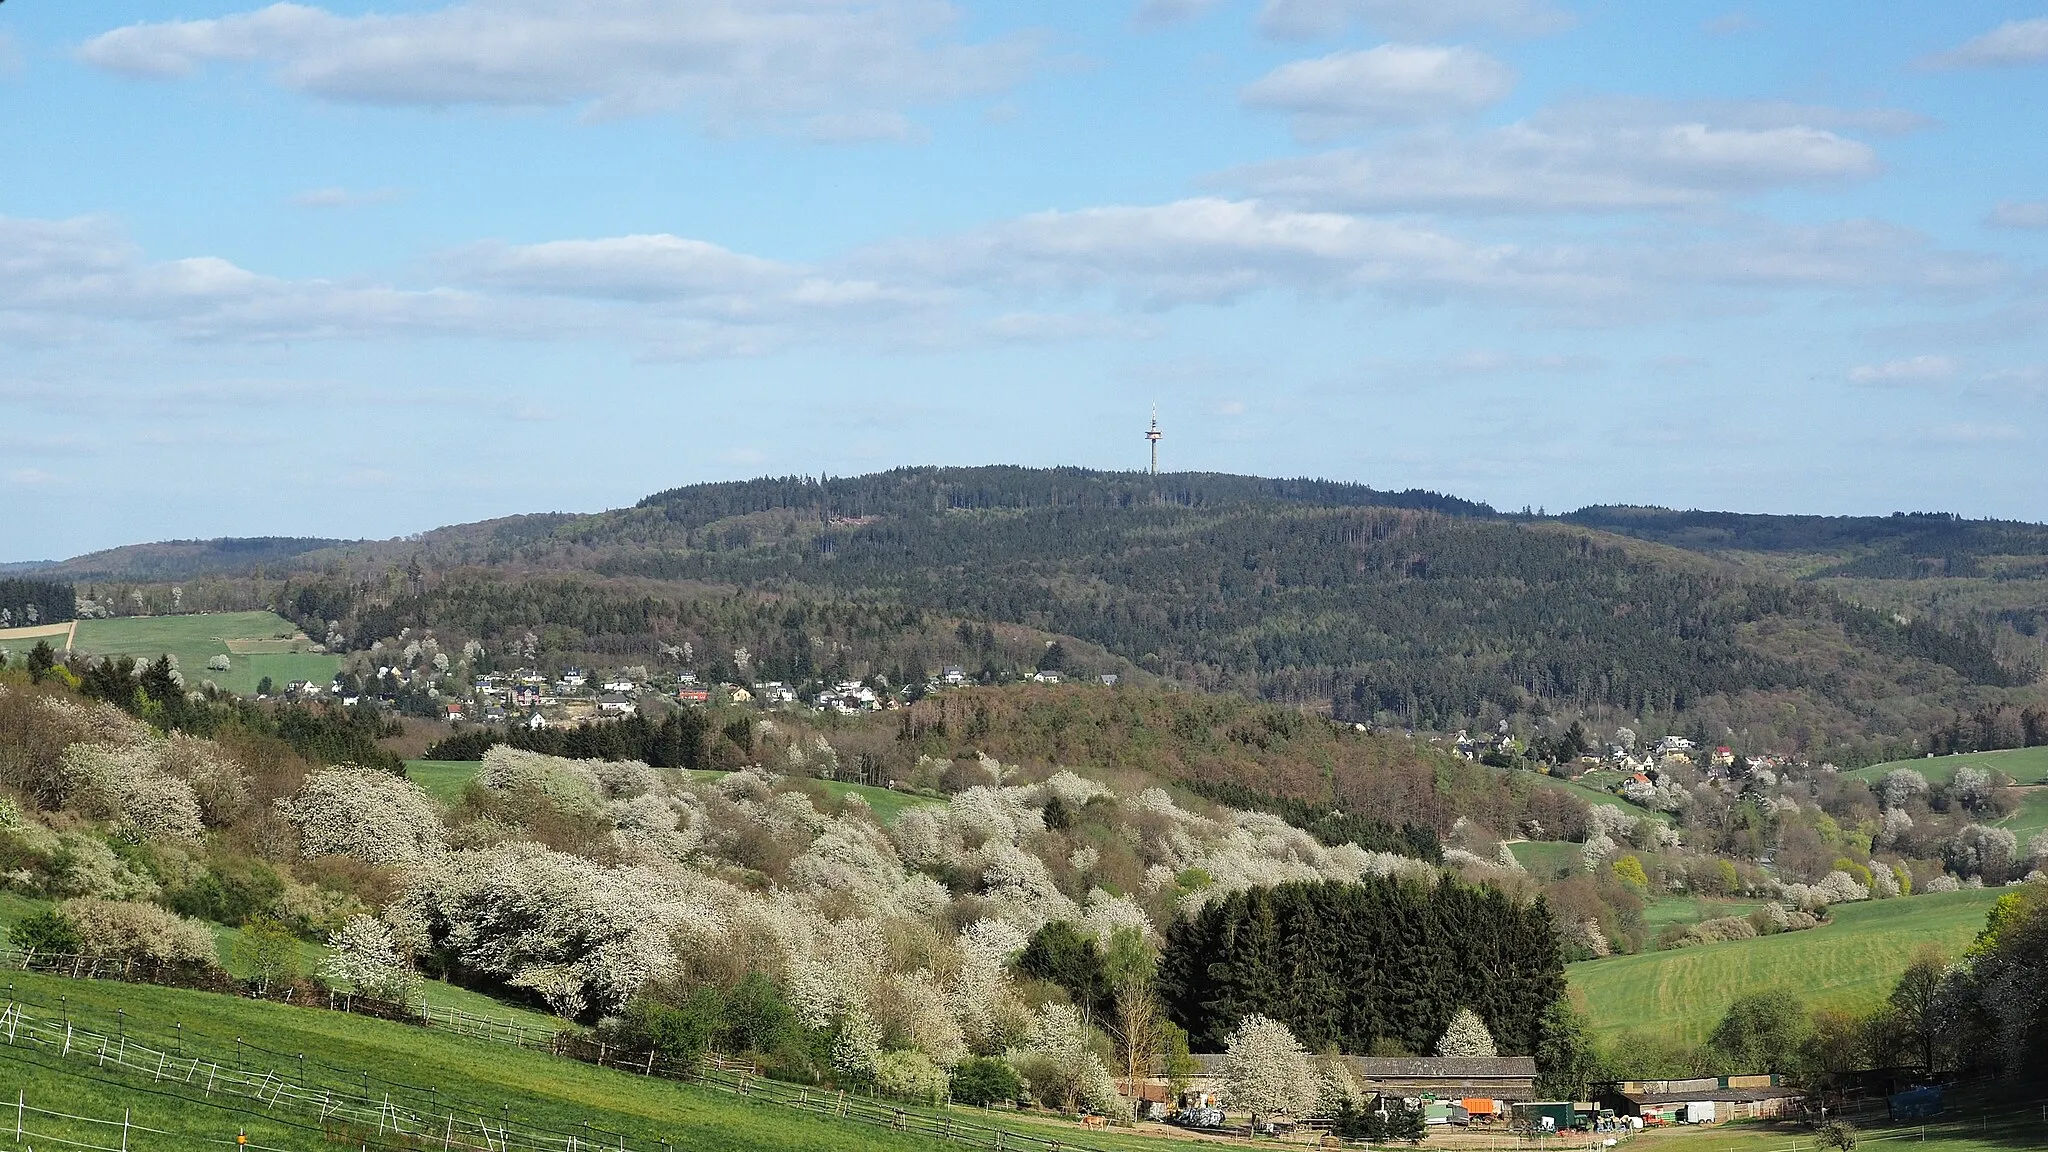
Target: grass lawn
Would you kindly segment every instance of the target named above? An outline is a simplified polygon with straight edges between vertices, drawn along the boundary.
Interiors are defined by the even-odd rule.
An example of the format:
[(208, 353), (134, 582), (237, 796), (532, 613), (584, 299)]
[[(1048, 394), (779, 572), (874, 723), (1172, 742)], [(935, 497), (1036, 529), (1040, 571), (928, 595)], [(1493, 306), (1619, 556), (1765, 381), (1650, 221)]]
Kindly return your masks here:
[[(76, 1026), (111, 1034), (118, 1028), (133, 1042), (231, 1062), (241, 1039), (249, 1067), (298, 1080), (302, 1053), (307, 1083), (359, 1092), (366, 1072), (373, 1096), (389, 1092), (394, 1104), (424, 1112), (453, 1107), (496, 1123), (509, 1115), (513, 1125), (576, 1133), (594, 1149), (623, 1144), (645, 1151), (662, 1142), (694, 1152), (801, 1150), (936, 1150), (938, 1139), (798, 1111), (786, 1106), (579, 1063), (403, 1024), (196, 992), (14, 972), (11, 991), (41, 1018), (65, 1011)], [(223, 1111), (219, 1094), (208, 1100), (199, 1084), (100, 1067), (90, 1055), (69, 1057), (0, 1042), (0, 1094), (13, 1087), (33, 1106), (85, 1116), (118, 1118), (132, 1107), (135, 1122), (184, 1133), (227, 1136), (246, 1125), (252, 1143), (287, 1148), (321, 1148), (320, 1132), (285, 1126), (288, 1108), (273, 1113)], [(1096, 1149), (1191, 1148), (1194, 1143), (1084, 1130), (1075, 1124), (960, 1108), (946, 1113), (962, 1121), (1030, 1133)], [(195, 1145), (146, 1135), (128, 1143), (138, 1152)]]
[(2048, 830), (2048, 787), (2034, 787), (2026, 791), (2020, 808), (1998, 824), (2014, 832), (2023, 851), (2032, 836)]
[(1670, 814), (1651, 810), (1627, 801), (1598, 787), (1574, 781), (1561, 780), (1544, 773), (1529, 772), (1528, 776), (1540, 786), (1556, 788), (1572, 793), (1588, 803), (1617, 808), (1637, 817), (1646, 817), (1667, 823), (1672, 822)]
[(2029, 748), (1922, 758), (1890, 762), (1853, 770), (1843, 774), (1867, 781), (1876, 781), (1890, 771), (1899, 768), (1909, 768), (1920, 772), (1932, 782), (1945, 783), (1959, 767), (1971, 766), (2002, 771), (2020, 784), (2048, 784), (2048, 747)]
[(1636, 1029), (1652, 1029), (1694, 1041), (1702, 1041), (1737, 996), (1779, 987), (1798, 993), (1815, 1007), (1865, 1010), (1884, 997), (1917, 948), (1930, 942), (1955, 954), (1981, 930), (1986, 913), (2002, 891), (1989, 888), (1838, 906), (1829, 924), (1803, 932), (1583, 962), (1568, 967), (1569, 983), (1584, 995), (1596, 1030), (1609, 1038)]
[(1582, 865), (1583, 844), (1566, 841), (1526, 841), (1509, 845), (1518, 862), (1534, 876), (1546, 879), (1571, 871), (1577, 871)]
[(412, 760), (406, 762), (406, 776), (422, 789), (445, 805), (453, 805), (460, 801), (466, 785), (480, 771), (481, 763), (476, 761), (450, 761)]
[(1652, 934), (1672, 923), (1693, 924), (1704, 920), (1734, 916), (1746, 916), (1762, 906), (1760, 902), (1752, 902), (1685, 896), (1670, 896), (1651, 901), (1645, 909), (1644, 919)]
[[(302, 679), (325, 683), (343, 666), (341, 656), (309, 652), (311, 641), (290, 641), (297, 627), (269, 611), (79, 621), (74, 651), (95, 656), (124, 655), (148, 660), (167, 653), (175, 655), (189, 685), (210, 679), (224, 689), (245, 695), (254, 693), (262, 677), (269, 676), (280, 690), (289, 680)], [(229, 655), (231, 666), (227, 672), (208, 671), (205, 664), (216, 655)], [(230, 647), (260, 647), (261, 653), (248, 655), (230, 655)]]

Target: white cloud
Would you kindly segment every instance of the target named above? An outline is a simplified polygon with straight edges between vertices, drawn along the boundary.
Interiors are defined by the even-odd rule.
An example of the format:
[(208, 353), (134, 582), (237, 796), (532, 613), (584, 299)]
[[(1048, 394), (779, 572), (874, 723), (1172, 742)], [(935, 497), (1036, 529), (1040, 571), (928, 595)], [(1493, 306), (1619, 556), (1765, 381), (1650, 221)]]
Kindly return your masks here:
[(1748, 124), (1729, 125), (1698, 120), (1656, 122), (1603, 105), (1574, 105), (1470, 137), (1437, 131), (1416, 134), (1373, 149), (1354, 149), (1251, 165), (1223, 176), (1224, 183), (1302, 207), (1351, 211), (1433, 211), (1455, 213), (1589, 212), (1679, 209), (1711, 204), (1728, 196), (1803, 184), (1836, 182), (1867, 177), (1880, 170), (1876, 154), (1867, 144), (1826, 129), (1802, 124), (1772, 124), (1758, 115)]
[(1325, 134), (1362, 125), (1421, 121), (1456, 116), (1486, 107), (1505, 97), (1515, 85), (1514, 70), (1493, 57), (1469, 47), (1387, 44), (1364, 50), (1346, 51), (1283, 65), (1246, 88), (1241, 96), (1247, 106), (1292, 113), (1304, 134)]
[(268, 63), (286, 88), (341, 102), (403, 106), (582, 106), (598, 116), (694, 109), (717, 131), (771, 124), (828, 139), (901, 137), (900, 113), (909, 106), (1001, 89), (1025, 75), (1037, 57), (1035, 42), (1022, 36), (969, 44), (955, 35), (959, 12), (944, 0), (648, 0), (458, 0), (439, 8), (410, 14), (346, 16), (291, 2), (220, 18), (135, 24), (100, 35), (82, 46), (83, 59), (103, 68), (140, 77), (183, 77), (215, 62)]
[(1485, 29), (1523, 35), (1535, 35), (1558, 31), (1574, 22), (1571, 16), (1543, 0), (1267, 0), (1258, 19), (1264, 33), (1278, 38), (1299, 39), (1337, 36), (1357, 23), (1396, 36), (1431, 36), (1471, 29)]
[(2021, 202), (2001, 201), (1988, 215), (1986, 223), (1994, 227), (2017, 229), (2048, 229), (2048, 201)]
[(1219, 0), (1141, 0), (1132, 21), (1140, 28), (1154, 29), (1195, 19), (1205, 14), (1216, 6)]
[(2048, 16), (2008, 22), (1953, 49), (1927, 58), (1922, 65), (1941, 68), (1986, 67), (2040, 63), (2048, 60)]
[(1946, 383), (1956, 376), (1960, 366), (1953, 358), (1939, 355), (1921, 355), (1914, 357), (1855, 367), (1850, 370), (1849, 377), (1852, 382), (1865, 385), (1888, 387), (1921, 387)]
[(347, 208), (396, 202), (403, 199), (405, 194), (402, 190), (394, 188), (381, 188), (362, 191), (354, 191), (341, 187), (335, 186), (308, 190), (292, 196), (291, 201), (295, 206), (314, 208)]
[(109, 219), (88, 217), (62, 221), (0, 218), (0, 329), (19, 343), (76, 340), (101, 324), (149, 325), (183, 338), (241, 340), (317, 339), (368, 333), (468, 333), (539, 332), (577, 320), (555, 319), (538, 309), (501, 307), (467, 293), (444, 289), (410, 290), (316, 279), (289, 280), (258, 274), (211, 255), (152, 262)]
[(902, 276), (961, 286), (1080, 293), (1106, 288), (1135, 297), (1149, 306), (1221, 302), (1273, 288), (1323, 292), (1371, 290), (1432, 296), (1449, 292), (1530, 296), (1583, 295), (1601, 286), (1587, 279), (1576, 255), (1504, 245), (1481, 245), (1410, 224), (1329, 213), (1291, 211), (1251, 201), (1197, 198), (1153, 206), (1115, 206), (1028, 215), (954, 238), (883, 246), (865, 258)]

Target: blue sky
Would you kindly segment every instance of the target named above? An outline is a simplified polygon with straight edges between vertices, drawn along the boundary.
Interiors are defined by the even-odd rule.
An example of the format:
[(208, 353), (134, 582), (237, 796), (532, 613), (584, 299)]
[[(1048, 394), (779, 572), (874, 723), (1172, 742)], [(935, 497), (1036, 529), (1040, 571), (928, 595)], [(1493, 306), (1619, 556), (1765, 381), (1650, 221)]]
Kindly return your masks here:
[(379, 4), (10, 0), (0, 13), (0, 421), (0, 560), (50, 558), (142, 539), (262, 534), (384, 536), (517, 511), (599, 509), (692, 480), (934, 463), (1143, 465), (1149, 406), (1160, 406), (1166, 467), (1323, 476), (1557, 510), (1594, 502), (1839, 513), (1920, 509), (2048, 520), (2048, 3), (1574, 3), (1548, 0), (384, 0)]

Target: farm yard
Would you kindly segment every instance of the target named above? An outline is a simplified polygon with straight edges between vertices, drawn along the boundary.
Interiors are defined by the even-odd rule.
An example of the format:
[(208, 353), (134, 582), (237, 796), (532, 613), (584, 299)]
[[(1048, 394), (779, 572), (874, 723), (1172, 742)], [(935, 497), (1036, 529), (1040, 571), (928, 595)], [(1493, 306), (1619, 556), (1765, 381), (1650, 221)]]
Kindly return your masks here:
[(1596, 1031), (1611, 1040), (1636, 1030), (1653, 1030), (1695, 1043), (1703, 1040), (1738, 996), (1776, 988), (1794, 992), (1812, 1007), (1862, 1011), (1873, 1007), (1885, 996), (1916, 950), (1929, 942), (1955, 954), (1983, 928), (1987, 912), (2001, 890), (1979, 889), (1842, 905), (1831, 910), (1831, 922), (1809, 930), (1701, 946), (1587, 961), (1568, 967), (1571, 988), (1583, 996)]
[[(127, 656), (149, 660), (166, 653), (174, 655), (189, 684), (211, 680), (225, 690), (252, 695), (265, 676), (280, 688), (293, 679), (326, 684), (343, 665), (341, 656), (310, 651), (315, 646), (288, 621), (270, 612), (236, 612), (213, 614), (78, 620), (73, 650), (86, 656)], [(206, 662), (218, 655), (228, 655), (232, 667), (226, 671), (208, 671)]]

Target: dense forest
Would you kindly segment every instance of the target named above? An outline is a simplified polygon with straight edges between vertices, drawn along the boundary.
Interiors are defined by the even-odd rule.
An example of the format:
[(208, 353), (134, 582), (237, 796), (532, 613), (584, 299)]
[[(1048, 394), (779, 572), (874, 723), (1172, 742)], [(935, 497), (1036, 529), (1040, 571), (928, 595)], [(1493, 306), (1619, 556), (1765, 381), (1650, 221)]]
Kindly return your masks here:
[(1478, 1013), (1504, 1054), (1530, 1054), (1538, 1040), (1541, 1017), (1564, 991), (1563, 965), (1548, 913), (1540, 900), (1523, 906), (1499, 891), (1445, 880), (1432, 886), (1372, 877), (1359, 884), (1295, 883), (1234, 893), (1171, 925), (1158, 972), (1169, 1015), (1186, 1030), (1195, 1051), (1217, 1051), (1236, 1021), (1255, 1012), (1283, 1022), (1311, 1049), (1334, 1043), (1345, 1052), (1429, 1053), (1461, 1007)]
[(70, 621), (76, 616), (76, 597), (74, 588), (70, 583), (39, 579), (0, 579), (0, 628), (21, 627)]

